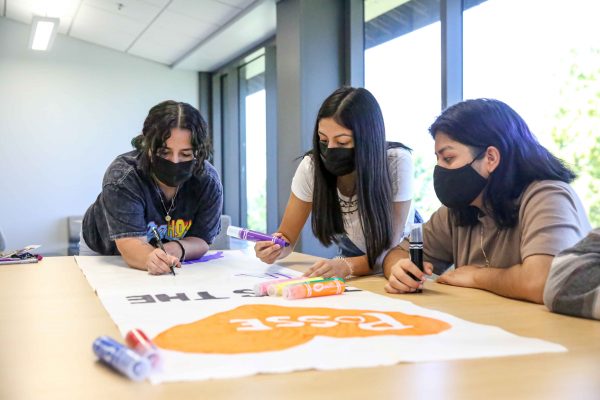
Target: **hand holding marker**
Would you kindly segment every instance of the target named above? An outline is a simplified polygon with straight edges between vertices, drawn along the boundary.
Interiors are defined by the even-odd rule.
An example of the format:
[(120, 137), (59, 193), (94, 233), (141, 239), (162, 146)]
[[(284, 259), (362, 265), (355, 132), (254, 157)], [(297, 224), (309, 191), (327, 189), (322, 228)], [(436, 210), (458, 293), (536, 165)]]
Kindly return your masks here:
[[(409, 248), (410, 260), (422, 271), (424, 271), (423, 262), (423, 241), (422, 224), (413, 224), (411, 230), (409, 242)], [(420, 281), (414, 275), (409, 272), (409, 276), (416, 281)], [(418, 293), (422, 292), (422, 289), (417, 289), (416, 292)]]
[(229, 226), (227, 230), (227, 235), (233, 237), (238, 238), (244, 240), (256, 242), (261, 241), (270, 241), (282, 247), (288, 247), (290, 244), (286, 241), (280, 238), (266, 234), (255, 231), (234, 226)]
[[(159, 247), (165, 254), (168, 254), (165, 249), (163, 245), (159, 235), (155, 227), (153, 226), (152, 225), (151, 229)], [(173, 265), (172, 264), (169, 268), (173, 276), (175, 276)]]

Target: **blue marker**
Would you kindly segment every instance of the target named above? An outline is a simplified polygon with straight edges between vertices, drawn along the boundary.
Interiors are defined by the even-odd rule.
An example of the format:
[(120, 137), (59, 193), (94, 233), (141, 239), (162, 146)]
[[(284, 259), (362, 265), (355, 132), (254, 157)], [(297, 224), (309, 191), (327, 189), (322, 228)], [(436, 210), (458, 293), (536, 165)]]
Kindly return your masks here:
[(100, 336), (93, 342), (93, 351), (99, 359), (113, 368), (127, 376), (131, 379), (137, 381), (145, 379), (150, 372), (151, 368), (149, 361), (115, 340), (107, 336)]

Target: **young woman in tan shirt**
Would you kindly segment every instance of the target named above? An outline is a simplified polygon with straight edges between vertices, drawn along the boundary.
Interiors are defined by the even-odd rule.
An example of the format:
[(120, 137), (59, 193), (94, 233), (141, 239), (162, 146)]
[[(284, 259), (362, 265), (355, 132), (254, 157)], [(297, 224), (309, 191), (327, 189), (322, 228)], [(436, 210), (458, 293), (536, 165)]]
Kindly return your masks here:
[[(503, 296), (542, 303), (543, 290), (552, 260), (556, 254), (580, 240), (591, 228), (581, 202), (569, 184), (576, 177), (573, 172), (538, 142), (523, 119), (505, 103), (489, 99), (466, 100), (448, 108), (437, 118), (429, 130), (434, 139), (437, 162), (434, 172), (434, 189), (443, 206), (423, 225), (424, 271), (420, 271), (408, 258), (406, 250), (409, 245), (405, 242), (389, 253), (384, 262), (384, 274), (389, 279), (385, 289), (392, 294), (418, 291), (427, 275), (439, 274), (438, 282), (451, 285), (484, 289)], [(410, 278), (410, 272), (417, 280)]]

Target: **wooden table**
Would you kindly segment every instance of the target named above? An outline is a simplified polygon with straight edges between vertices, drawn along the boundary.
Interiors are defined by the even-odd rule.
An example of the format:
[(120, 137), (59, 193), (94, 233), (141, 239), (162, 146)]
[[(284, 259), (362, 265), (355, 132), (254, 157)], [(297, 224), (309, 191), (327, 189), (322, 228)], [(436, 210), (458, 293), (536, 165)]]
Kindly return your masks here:
[[(96, 362), (91, 347), (93, 340), (101, 334), (120, 337), (118, 330), (92, 290), (72, 257), (51, 257), (37, 264), (26, 264), (0, 267), (0, 399), (175, 399), (179, 398), (228, 399), (268, 398), (291, 399), (407, 399), (411, 398), (460, 399), (600, 399), (600, 322), (552, 314), (542, 306), (503, 298), (483, 291), (445, 286), (428, 281), (424, 293), (392, 297), (409, 300), (418, 305), (446, 312), (469, 321), (498, 326), (515, 334), (543, 339), (564, 345), (569, 352), (472, 360), (400, 364), (395, 366), (331, 371), (308, 371), (285, 374), (261, 375), (237, 379), (152, 385), (146, 382), (135, 383), (115, 373)], [(384, 277), (367, 277), (351, 282), (356, 287), (383, 294)], [(293, 254), (281, 265), (301, 270), (309, 266), (316, 258), (299, 254)]]

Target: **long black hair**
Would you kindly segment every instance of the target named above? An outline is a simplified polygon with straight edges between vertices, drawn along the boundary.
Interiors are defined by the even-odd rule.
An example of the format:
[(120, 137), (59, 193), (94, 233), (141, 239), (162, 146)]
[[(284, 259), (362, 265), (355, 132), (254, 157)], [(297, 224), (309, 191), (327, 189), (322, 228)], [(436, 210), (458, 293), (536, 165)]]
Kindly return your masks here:
[(171, 135), (171, 129), (175, 128), (191, 130), (191, 139), (194, 157), (198, 160), (194, 170), (195, 175), (203, 169), (204, 161), (211, 156), (211, 146), (207, 123), (197, 109), (187, 103), (168, 100), (155, 105), (151, 108), (144, 122), (142, 133), (132, 139), (131, 143), (140, 153), (139, 169), (149, 176), (152, 159), (165, 144)]
[[(392, 235), (392, 195), (391, 182), (387, 162), (387, 147), (382, 112), (374, 96), (365, 88), (341, 87), (332, 93), (323, 103), (318, 113), (314, 127), (312, 157), (314, 168), (314, 188), (312, 206), (312, 231), (321, 243), (327, 246), (334, 242), (336, 234), (345, 234), (345, 230), (337, 192), (337, 177), (327, 171), (320, 156), (318, 128), (319, 121), (324, 118), (331, 118), (338, 124), (352, 131), (353, 135), (356, 172), (356, 189), (359, 217), (365, 237), (369, 265), (373, 266), (378, 256), (391, 245)], [(400, 144), (391, 147), (406, 147)]]
[[(478, 154), (490, 146), (496, 147), (501, 154), (499, 166), (491, 173), (484, 191), (483, 198), (484, 206), (492, 211), (492, 217), (499, 228), (513, 227), (517, 225), (519, 208), (515, 201), (530, 183), (539, 180), (554, 180), (570, 183), (576, 178), (575, 173), (565, 165), (563, 161), (553, 155), (539, 143), (520, 115), (505, 103), (492, 99), (474, 99), (458, 103), (444, 110), (428, 130), (433, 137), (439, 132), (445, 133), (455, 140), (470, 147), (472, 155)], [(478, 209), (469, 206), (450, 210), (460, 226), (476, 225)]]

